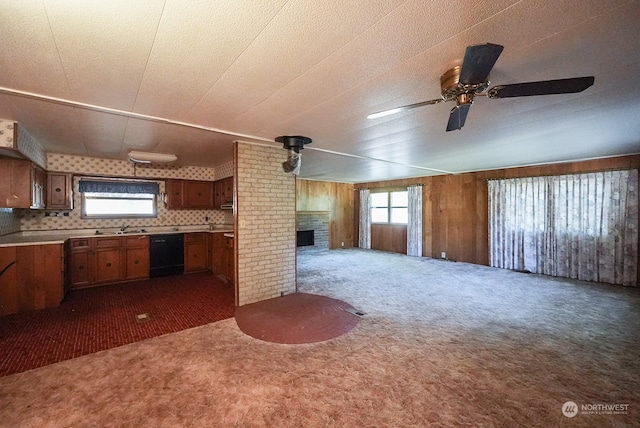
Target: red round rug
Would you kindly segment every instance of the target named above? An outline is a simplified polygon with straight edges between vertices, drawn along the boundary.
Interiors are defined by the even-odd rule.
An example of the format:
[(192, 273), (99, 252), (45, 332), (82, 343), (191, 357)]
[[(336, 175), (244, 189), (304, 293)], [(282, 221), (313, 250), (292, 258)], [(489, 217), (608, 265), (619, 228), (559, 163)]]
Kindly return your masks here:
[(350, 331), (356, 326), (359, 320), (358, 312), (348, 304), (342, 301), (323, 296), (303, 293), (295, 293), (280, 297), (238, 307), (235, 314), (237, 324), (241, 331), (254, 338), (269, 342), (287, 344), (298, 344), (319, 342), (337, 337)]

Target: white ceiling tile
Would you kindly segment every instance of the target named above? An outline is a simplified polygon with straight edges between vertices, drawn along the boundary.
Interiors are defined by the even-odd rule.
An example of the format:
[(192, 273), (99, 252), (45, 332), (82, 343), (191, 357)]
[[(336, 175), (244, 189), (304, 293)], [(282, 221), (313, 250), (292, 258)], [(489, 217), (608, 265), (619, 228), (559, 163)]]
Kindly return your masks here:
[(345, 2), (341, 0), (328, 0), (320, 2), (312, 2), (301, 0), (288, 2), (279, 13), (237, 60), (225, 75), (220, 78), (194, 110), (186, 116), (189, 121), (213, 123), (217, 126), (224, 126), (232, 119), (270, 96), (276, 91), (314, 66), (346, 44), (350, 39), (357, 36), (398, 6), (401, 1), (381, 1), (369, 2), (367, 8), (356, 2)]
[(142, 2), (123, 0), (114, 0), (88, 3), (75, 0), (44, 0), (55, 43), (58, 50), (73, 100), (107, 107), (130, 110), (133, 106), (148, 60), (164, 6), (164, 0), (149, 0)]
[(68, 97), (69, 93), (62, 66), (51, 32), (47, 15), (41, 0), (5, 1), (0, 6), (0, 86), (18, 90), (32, 92), (59, 97)]
[(250, 0), (234, 1), (231, 8), (229, 1), (191, 1), (169, 0), (166, 4), (135, 106), (135, 110), (141, 113), (179, 119), (197, 103), (253, 41), (280, 9), (286, 0), (254, 1)]

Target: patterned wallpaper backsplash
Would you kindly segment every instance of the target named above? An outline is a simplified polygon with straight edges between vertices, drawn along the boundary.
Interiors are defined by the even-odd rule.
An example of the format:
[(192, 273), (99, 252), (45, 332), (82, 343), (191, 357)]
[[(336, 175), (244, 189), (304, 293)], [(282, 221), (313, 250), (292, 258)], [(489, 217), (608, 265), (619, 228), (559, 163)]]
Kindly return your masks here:
[(0, 208), (0, 235), (3, 235), (20, 231), (20, 220), (19, 216), (15, 214), (11, 208)]
[[(233, 161), (217, 168), (134, 165), (130, 162), (124, 161), (57, 154), (47, 154), (48, 171), (69, 172), (74, 173), (74, 207), (72, 211), (38, 210), (18, 209), (8, 216), (0, 210), (0, 235), (17, 231), (37, 231), (77, 229), (105, 229), (118, 228), (124, 223), (133, 229), (161, 226), (178, 226), (216, 224), (233, 224), (233, 211), (209, 210), (167, 210), (158, 196), (158, 217), (151, 219), (81, 219), (81, 194), (77, 191), (79, 179), (76, 175), (145, 178), (149, 179), (176, 178), (202, 180), (212, 180), (230, 176), (233, 172)], [(160, 191), (164, 194), (164, 181), (160, 181)], [(16, 230), (16, 217), (20, 228)]]

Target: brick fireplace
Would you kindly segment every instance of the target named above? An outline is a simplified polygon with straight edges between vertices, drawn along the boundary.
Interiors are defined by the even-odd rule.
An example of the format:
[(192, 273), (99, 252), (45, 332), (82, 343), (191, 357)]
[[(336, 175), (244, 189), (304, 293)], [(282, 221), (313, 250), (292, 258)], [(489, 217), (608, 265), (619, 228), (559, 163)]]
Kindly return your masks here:
[(329, 235), (330, 211), (297, 211), (297, 231), (304, 232), (298, 235), (306, 235), (310, 234), (310, 231), (313, 231), (313, 246), (321, 248), (329, 248)]

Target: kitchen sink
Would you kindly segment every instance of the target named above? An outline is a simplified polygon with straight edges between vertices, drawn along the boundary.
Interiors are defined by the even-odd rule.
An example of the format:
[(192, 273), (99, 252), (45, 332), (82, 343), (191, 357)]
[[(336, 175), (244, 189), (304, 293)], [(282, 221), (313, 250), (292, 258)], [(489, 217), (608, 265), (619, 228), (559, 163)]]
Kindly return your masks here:
[(142, 230), (129, 230), (121, 231), (109, 232), (105, 232), (98, 230), (96, 230), (95, 235), (114, 235), (135, 234), (146, 233), (148, 232), (144, 229), (140, 229)]

